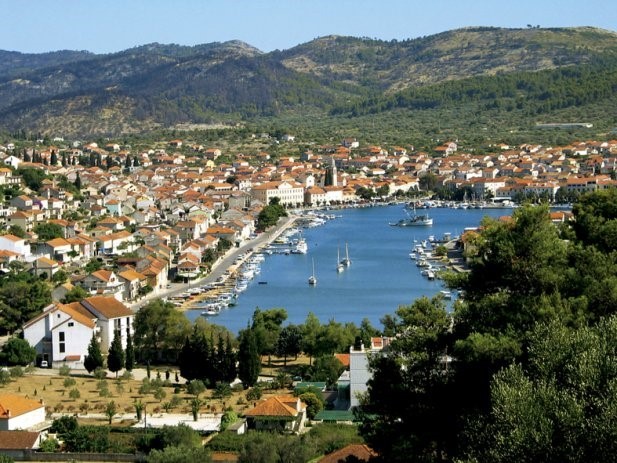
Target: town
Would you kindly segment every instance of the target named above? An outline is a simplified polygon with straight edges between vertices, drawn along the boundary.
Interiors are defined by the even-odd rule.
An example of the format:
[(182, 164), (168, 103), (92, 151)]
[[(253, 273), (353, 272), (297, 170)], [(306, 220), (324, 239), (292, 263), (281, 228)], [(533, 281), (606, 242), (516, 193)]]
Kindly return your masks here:
[[(43, 371), (53, 367), (55, 381), (77, 398), (80, 393), (68, 379), (70, 373), (90, 371), (92, 340), (96, 338), (102, 353), (111, 356), (116, 342), (128, 353), (136, 317), (148, 302), (156, 303), (210, 275), (228, 250), (252, 248), (276, 222), (263, 222), (264, 208), (275, 203), (290, 211), (325, 208), (354, 207), (392, 201), (418, 201), (421, 206), (434, 201), (455, 207), (507, 207), (526, 201), (571, 204), (584, 193), (616, 187), (617, 140), (578, 142), (559, 147), (496, 144), (489, 150), (461, 149), (455, 141), (436, 144), (431, 152), (416, 151), (412, 146), (379, 147), (346, 137), (337, 144), (318, 146), (288, 134), (277, 139), (263, 133), (249, 136), (256, 149), (250, 153), (200, 144), (196, 137), (158, 141), (146, 149), (134, 150), (131, 146), (110, 140), (103, 144), (62, 139), (8, 140), (0, 147), (0, 188), (3, 193), (0, 215), (5, 233), (0, 236), (0, 269), (5, 275), (30, 274), (51, 290), (51, 304), (40, 307), (0, 307), (5, 342), (18, 332), (37, 352), (33, 363)], [(308, 382), (280, 375), (274, 377), (283, 392), (291, 387), (301, 390), (299, 398), (273, 393), (263, 402), (243, 407), (244, 420), (232, 423), (234, 432), (243, 433), (247, 426), (259, 429), (277, 428), (298, 434), (311, 421), (350, 422), (369, 381), (368, 355), (388, 347), (389, 337), (370, 336), (364, 341), (346, 338), (347, 347), (338, 350), (336, 377)], [(94, 411), (106, 422), (127, 420), (141, 427), (185, 423), (205, 435), (222, 429), (227, 394), (223, 394), (205, 410), (199, 396), (198, 373), (189, 374), (161, 362), (157, 380), (151, 380), (150, 364), (142, 365), (142, 381), (158, 383), (151, 389), (153, 396), (164, 386), (188, 386), (182, 400), (191, 404), (193, 418), (167, 418), (158, 405), (156, 414), (148, 416), (138, 402), (128, 402), (123, 409), (101, 405), (95, 411), (84, 405), (82, 418)], [(41, 385), (24, 395), (0, 395), (0, 407), (5, 411), (3, 430), (30, 428), (47, 431), (51, 411), (45, 408), (45, 386), (53, 382), (45, 372)], [(329, 392), (337, 411), (306, 412), (313, 399), (305, 393), (321, 395), (336, 380), (339, 392)], [(268, 315), (279, 320), (268, 329), (280, 329), (281, 314), (255, 314), (254, 321), (268, 326)], [(118, 379), (118, 394), (127, 387), (142, 388), (127, 365), (126, 387)], [(56, 404), (53, 417), (80, 415), (77, 409), (65, 410)], [(237, 347), (223, 347), (223, 336), (217, 334), (220, 344), (209, 348), (221, 354)], [(38, 434), (29, 448), (38, 448), (45, 434)], [(212, 384), (227, 381), (235, 380), (235, 368), (230, 378), (218, 377)], [(186, 349), (196, 349), (199, 342), (191, 337)], [(352, 444), (350, 452), (369, 452)], [(18, 409), (23, 417), (14, 424)], [(217, 275), (227, 275), (219, 265)], [(154, 343), (152, 352), (162, 349)]]

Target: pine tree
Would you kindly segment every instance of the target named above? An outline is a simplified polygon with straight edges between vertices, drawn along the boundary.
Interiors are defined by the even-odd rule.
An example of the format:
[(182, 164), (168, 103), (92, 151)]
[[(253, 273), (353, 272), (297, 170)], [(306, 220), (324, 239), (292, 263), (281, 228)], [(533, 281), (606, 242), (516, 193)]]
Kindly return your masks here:
[(132, 371), (134, 367), (135, 361), (135, 354), (133, 346), (131, 333), (130, 331), (130, 327), (127, 326), (127, 337), (125, 355), (125, 369), (128, 371)]
[(84, 360), (84, 366), (89, 373), (92, 372), (98, 368), (103, 366), (103, 359), (99, 344), (96, 339), (94, 333), (88, 347), (88, 353)]
[(258, 351), (254, 331), (250, 328), (248, 328), (242, 332), (238, 355), (238, 360), (239, 364), (238, 369), (238, 376), (245, 388), (253, 386), (257, 381), (261, 367), (260, 358)]
[(124, 367), (125, 359), (125, 354), (123, 348), (122, 349), (121, 335), (119, 330), (115, 330), (113, 340), (108, 353), (107, 362), (108, 369), (116, 374)]

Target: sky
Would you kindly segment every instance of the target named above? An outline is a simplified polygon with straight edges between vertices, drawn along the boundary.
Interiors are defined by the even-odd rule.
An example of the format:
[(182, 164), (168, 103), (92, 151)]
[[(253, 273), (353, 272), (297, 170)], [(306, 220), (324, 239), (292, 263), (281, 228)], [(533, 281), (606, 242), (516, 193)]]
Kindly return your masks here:
[(0, 30), (0, 50), (36, 53), (60, 50), (86, 50), (95, 53), (111, 53), (154, 42), (165, 44), (193, 45), (231, 40), (241, 40), (265, 52), (287, 49), (325, 35), (341, 35), (389, 40), (416, 38), (468, 26), (486, 26), (516, 28), (532, 26), (551, 27), (592, 26), (614, 31), (617, 27), (617, 10), (612, 0), (309, 0), (0, 0), (2, 23)]

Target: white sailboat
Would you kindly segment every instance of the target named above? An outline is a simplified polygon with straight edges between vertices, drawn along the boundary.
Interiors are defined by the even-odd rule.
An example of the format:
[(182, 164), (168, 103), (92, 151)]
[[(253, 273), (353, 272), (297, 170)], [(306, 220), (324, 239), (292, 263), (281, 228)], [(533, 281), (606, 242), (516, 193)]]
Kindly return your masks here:
[(346, 241), (345, 246), (345, 258), (343, 258), (340, 263), (346, 267), (348, 267), (351, 265), (351, 261), (349, 257), (348, 249), (348, 245)]
[(343, 272), (345, 267), (340, 259), (340, 249), (337, 248), (337, 260), (336, 269), (337, 273), (339, 273)]
[(311, 285), (313, 286), (317, 284), (317, 279), (315, 275), (315, 273), (314, 258), (312, 261), (312, 274), (309, 278), (308, 281), (309, 285)]

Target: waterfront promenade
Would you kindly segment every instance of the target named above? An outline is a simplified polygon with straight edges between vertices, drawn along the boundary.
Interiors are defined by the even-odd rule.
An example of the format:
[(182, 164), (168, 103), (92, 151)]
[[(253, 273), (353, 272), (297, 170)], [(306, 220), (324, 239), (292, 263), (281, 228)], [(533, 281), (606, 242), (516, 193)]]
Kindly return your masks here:
[(246, 259), (251, 252), (255, 252), (269, 245), (285, 231), (293, 225), (299, 216), (290, 212), (289, 216), (281, 218), (275, 227), (258, 235), (254, 239), (248, 240), (243, 243), (238, 247), (232, 247), (214, 263), (209, 274), (196, 280), (192, 280), (188, 283), (170, 283), (169, 287), (158, 292), (149, 294), (139, 300), (127, 305), (135, 312), (144, 305), (153, 300), (159, 298), (166, 298), (176, 296), (190, 288), (209, 284), (213, 284), (221, 277), (225, 279), (229, 278), (229, 273), (240, 265), (237, 261), (238, 256), (243, 255)]

